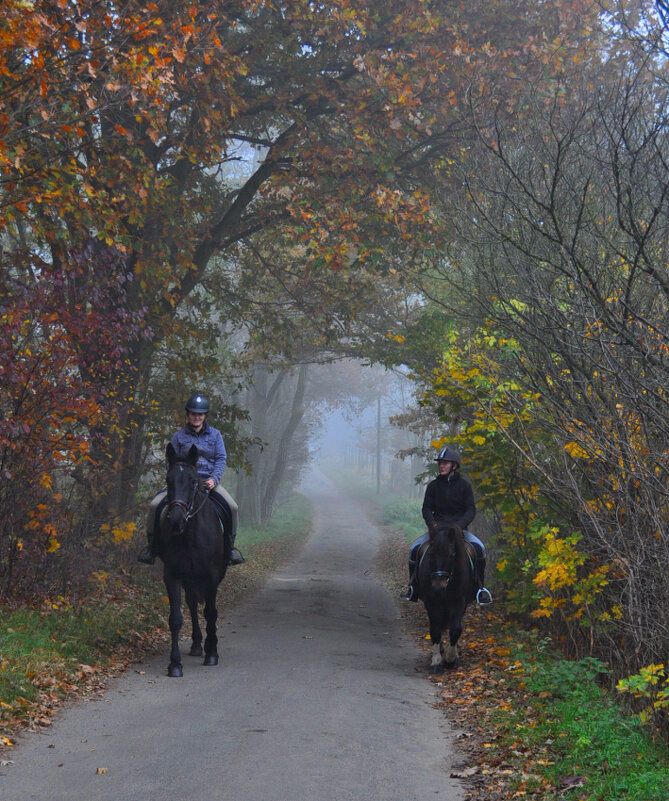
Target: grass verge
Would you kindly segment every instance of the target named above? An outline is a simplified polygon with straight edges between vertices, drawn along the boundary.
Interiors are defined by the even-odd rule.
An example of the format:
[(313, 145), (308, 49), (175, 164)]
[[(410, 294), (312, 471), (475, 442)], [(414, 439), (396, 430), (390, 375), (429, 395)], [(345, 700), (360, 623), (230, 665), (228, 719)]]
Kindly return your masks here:
[[(468, 801), (501, 801), (509, 799), (534, 799), (538, 801), (666, 801), (669, 796), (669, 751), (664, 744), (654, 743), (636, 716), (628, 714), (616, 697), (601, 687), (600, 678), (605, 678), (606, 667), (596, 660), (568, 661), (548, 640), (505, 620), (498, 610), (502, 603), (496, 598), (496, 612), (470, 607), (465, 617), (459, 666), (447, 673), (431, 679), (437, 685), (440, 705), (456, 729), (463, 759), (452, 775), (462, 781)], [(394, 495), (377, 494), (373, 480), (339, 471), (329, 476), (366, 506), (373, 518), (385, 526), (386, 537), (379, 556), (380, 568), (394, 591), (406, 581), (406, 541), (413, 538), (405, 526), (397, 526), (396, 515), (412, 509)], [(432, 651), (427, 636), (427, 618), (422, 604), (401, 604), (401, 614), (424, 656), (426, 676)]]
[[(99, 572), (91, 585), (90, 595), (83, 602), (61, 599), (38, 607), (0, 608), (0, 748), (11, 748), (19, 731), (28, 727), (46, 727), (51, 725), (55, 712), (65, 699), (98, 692), (104, 689), (110, 676), (120, 673), (134, 662), (162, 647), (168, 640), (167, 621), (168, 607), (161, 578), (161, 564), (148, 568), (134, 563), (134, 554), (129, 554), (129, 566), (115, 574)], [(308, 500), (299, 494), (283, 504), (268, 527), (240, 529), (236, 542), (246, 557), (246, 563), (229, 570), (219, 590), (219, 613), (224, 617), (225, 611), (261, 585), (269, 573), (292, 555), (306, 539), (312, 528), (313, 510)]]

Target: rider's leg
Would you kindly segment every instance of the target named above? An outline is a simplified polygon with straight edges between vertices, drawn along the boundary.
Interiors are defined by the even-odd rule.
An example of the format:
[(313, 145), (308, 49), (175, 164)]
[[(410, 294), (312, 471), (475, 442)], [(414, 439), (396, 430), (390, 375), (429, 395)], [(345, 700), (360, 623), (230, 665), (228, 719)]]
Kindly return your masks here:
[(245, 559), (239, 550), (235, 548), (235, 542), (238, 524), (238, 505), (220, 482), (212, 492), (221, 497), (230, 510), (231, 520), (231, 555), (229, 563), (232, 566), (244, 563)]
[(409, 582), (400, 592), (400, 599), (410, 601), (418, 601), (418, 595), (415, 577), (415, 572), (418, 550), (423, 543), (428, 540), (429, 534), (426, 532), (413, 542), (410, 547), (409, 560)]
[(492, 596), (489, 590), (485, 586), (486, 553), (485, 548), (481, 540), (466, 529), (463, 533), (466, 540), (473, 544), (477, 553), (477, 557), (475, 569), (475, 575), (479, 588), (477, 592), (476, 598), (478, 605), (486, 605), (492, 603)]
[(154, 534), (159, 523), (159, 517), (162, 510), (167, 493), (165, 489), (156, 494), (151, 503), (148, 510), (146, 520), (146, 532), (147, 544), (142, 550), (138, 556), (138, 561), (145, 564), (154, 564), (156, 555), (154, 547)]

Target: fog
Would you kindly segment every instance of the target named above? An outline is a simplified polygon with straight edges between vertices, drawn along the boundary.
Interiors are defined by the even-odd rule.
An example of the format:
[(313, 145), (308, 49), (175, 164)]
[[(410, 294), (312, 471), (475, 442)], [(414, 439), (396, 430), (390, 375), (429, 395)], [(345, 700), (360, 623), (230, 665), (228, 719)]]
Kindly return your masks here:
[[(318, 383), (324, 392), (319, 408), (319, 424), (310, 441), (311, 465), (335, 465), (353, 469), (375, 481), (380, 490), (390, 490), (410, 498), (421, 492), (415, 478), (424, 472), (428, 463), (420, 456), (429, 448), (429, 442), (423, 442), (410, 431), (392, 422), (397, 415), (406, 415), (412, 406), (411, 382), (402, 375), (377, 367), (366, 367), (350, 362), (319, 369)], [(345, 371), (345, 383), (342, 389), (342, 370)], [(413, 455), (404, 452), (413, 451), (417, 452)]]

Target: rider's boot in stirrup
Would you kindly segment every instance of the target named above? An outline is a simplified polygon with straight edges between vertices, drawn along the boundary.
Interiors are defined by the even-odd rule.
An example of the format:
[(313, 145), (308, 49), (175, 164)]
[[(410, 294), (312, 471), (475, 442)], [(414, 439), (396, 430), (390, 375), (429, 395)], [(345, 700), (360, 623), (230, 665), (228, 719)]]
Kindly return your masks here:
[(403, 587), (399, 594), (399, 600), (418, 602), (418, 594), (414, 579), (414, 565), (410, 563), (409, 570), (409, 583)]
[(147, 544), (138, 555), (137, 561), (144, 564), (153, 565), (155, 562), (155, 558), (156, 554), (153, 550), (153, 537), (147, 530)]
[(491, 593), (485, 586), (485, 575), (486, 559), (477, 559), (477, 577), (479, 585), (479, 588), (476, 595), (476, 601), (479, 606), (483, 606), (491, 604), (493, 601)]
[(242, 564), (246, 561), (240, 551), (238, 551), (233, 545), (231, 552), (229, 563), (232, 566)]

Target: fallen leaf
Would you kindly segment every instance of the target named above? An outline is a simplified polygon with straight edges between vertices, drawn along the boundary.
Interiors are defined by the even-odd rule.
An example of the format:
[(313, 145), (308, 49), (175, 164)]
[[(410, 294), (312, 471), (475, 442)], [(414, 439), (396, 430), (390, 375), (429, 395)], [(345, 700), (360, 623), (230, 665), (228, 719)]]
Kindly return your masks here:
[(480, 771), (478, 767), (470, 767), (462, 770), (450, 772), (450, 778), (468, 778), (476, 774)]
[(560, 789), (567, 789), (572, 788), (581, 787), (585, 785), (587, 780), (585, 777), (579, 776), (577, 777), (568, 777), (563, 780), (560, 785)]

